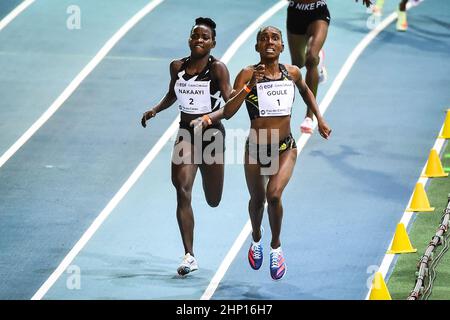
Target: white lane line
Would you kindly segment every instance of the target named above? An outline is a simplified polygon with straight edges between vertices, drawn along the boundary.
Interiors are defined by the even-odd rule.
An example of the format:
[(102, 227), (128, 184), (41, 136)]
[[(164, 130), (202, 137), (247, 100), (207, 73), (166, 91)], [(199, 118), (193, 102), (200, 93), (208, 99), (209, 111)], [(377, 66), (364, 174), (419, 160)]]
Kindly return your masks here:
[(0, 31), (2, 30), (13, 20), (21, 13), (32, 4), (35, 0), (26, 0), (19, 5), (6, 16), (0, 21)]
[[(171, 136), (166, 132), (159, 140), (155, 146), (139, 165), (126, 182), (99, 215), (57, 268), (33, 296), (31, 300), (40, 300), (48, 291), (91, 237), (107, 217), (112, 210), (114, 208), (140, 176), (144, 170)], [(74, 91), (79, 85), (100, 62), (120, 39), (144, 17), (165, 0), (153, 0), (131, 18), (105, 45), (90, 62), (72, 82), (44, 115), (26, 132), (30, 131), (16, 150), (28, 140), (31, 136), (62, 104)], [(0, 162), (0, 166), (4, 163)]]
[[(120, 189), (109, 202), (67, 255), (55, 270), (35, 294), (31, 299), (36, 300), (41, 300), (44, 296), (79, 253), (111, 213), (118, 204), (133, 186), (153, 160), (158, 154), (164, 146), (176, 132), (179, 126), (180, 116), (178, 115), (163, 135), (138, 166)], [(265, 21), (277, 11), (287, 4), (284, 0), (282, 0), (260, 17), (235, 40), (225, 53), (221, 61), (227, 64), (239, 48), (256, 29)]]
[(49, 119), (63, 104), (67, 100), (83, 81), (105, 57), (124, 35), (131, 29), (145, 16), (161, 3), (165, 0), (153, 0), (137, 13), (129, 20), (111, 37), (94, 57), (72, 81), (52, 104), (28, 130), (0, 157), (0, 168), (37, 132), (41, 126), (45, 124)]
[[(383, 279), (386, 278), (387, 275), (395, 257), (395, 254), (388, 254), (386, 253), (383, 259), (378, 271), (382, 273)], [(413, 216), (414, 212), (406, 212), (406, 208), (399, 222), (404, 224), (406, 229), (407, 228)], [(439, 155), (446, 139), (437, 138), (433, 147)], [(424, 187), (429, 179), (426, 177), (421, 177), (416, 181), (422, 183)], [(421, 2), (413, 5), (410, 1), (405, 8), (408, 10), (412, 8), (421, 4)], [(397, 12), (393, 12), (388, 18), (392, 18), (394, 21), (397, 17)], [(371, 288), (369, 288), (365, 300), (369, 300)], [(422, 174), (421, 175), (425, 172), (426, 164), (425, 164), (422, 170)], [(389, 248), (392, 246), (393, 236), (388, 247)], [(411, 201), (413, 195), (411, 194), (407, 207)], [(443, 127), (442, 125), (441, 132), (442, 132)]]
[[(360, 42), (353, 50), (345, 62), (320, 104), (319, 108), (322, 115), (324, 114), (347, 76), (358, 58), (365, 49), (381, 31), (394, 21), (397, 15), (394, 13), (389, 16), (379, 24), (368, 34)], [(223, 261), (201, 298), (201, 300), (208, 300), (211, 298), (232, 262), (243, 245), (246, 239), (251, 234), (251, 224), (249, 219)], [(298, 140), (297, 147), (298, 156), (299, 155), (310, 138), (311, 134), (302, 134)], [(316, 120), (315, 120), (312, 128), (316, 128), (317, 124)], [(267, 208), (267, 204), (266, 202), (265, 208)]]

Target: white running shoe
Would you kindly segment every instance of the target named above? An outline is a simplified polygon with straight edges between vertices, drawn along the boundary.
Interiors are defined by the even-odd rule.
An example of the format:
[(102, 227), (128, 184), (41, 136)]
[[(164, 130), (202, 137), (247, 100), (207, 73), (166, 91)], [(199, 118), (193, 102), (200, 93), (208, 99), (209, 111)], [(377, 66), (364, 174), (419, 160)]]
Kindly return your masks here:
[(319, 83), (325, 83), (327, 81), (328, 77), (327, 71), (325, 67), (324, 66), (320, 66), (322, 67), (319, 67)]
[(301, 124), (300, 128), (302, 133), (307, 133), (311, 134), (313, 131), (313, 120), (309, 117), (305, 117), (305, 118)]
[(321, 49), (319, 52), (319, 63), (318, 67), (319, 79), (319, 83), (323, 83), (326, 82), (327, 78), (328, 78), (327, 71), (324, 65), (325, 55), (324, 49)]
[(184, 276), (194, 271), (198, 270), (198, 265), (196, 259), (188, 253), (183, 257), (183, 260), (179, 267), (178, 267), (177, 271), (179, 275)]
[(375, 5), (372, 8), (372, 14), (377, 17), (381, 17), (383, 14), (383, 8), (379, 6)]

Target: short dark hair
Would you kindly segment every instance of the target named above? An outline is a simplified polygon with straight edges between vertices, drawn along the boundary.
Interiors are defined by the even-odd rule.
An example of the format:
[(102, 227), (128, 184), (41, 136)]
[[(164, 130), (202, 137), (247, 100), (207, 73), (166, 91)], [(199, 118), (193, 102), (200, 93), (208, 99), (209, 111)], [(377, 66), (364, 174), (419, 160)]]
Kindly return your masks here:
[(263, 32), (267, 29), (270, 28), (272, 28), (276, 30), (280, 33), (281, 39), (282, 41), (282, 32), (279, 28), (272, 26), (267, 26), (260, 28), (258, 32), (256, 37), (256, 41), (258, 41), (261, 34)]
[(214, 39), (216, 36), (216, 24), (211, 18), (203, 17), (199, 17), (195, 20), (195, 24), (192, 28), (192, 29), (197, 25), (203, 25), (208, 27), (211, 29), (213, 37)]

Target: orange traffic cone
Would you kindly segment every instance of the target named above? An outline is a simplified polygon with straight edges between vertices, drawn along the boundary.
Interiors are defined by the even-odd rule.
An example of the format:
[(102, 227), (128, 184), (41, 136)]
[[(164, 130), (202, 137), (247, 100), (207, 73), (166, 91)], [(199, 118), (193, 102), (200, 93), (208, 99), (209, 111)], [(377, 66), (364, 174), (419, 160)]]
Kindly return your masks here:
[(372, 283), (372, 286), (369, 298), (369, 300), (392, 300), (392, 299), (386, 285), (382, 275), (381, 272), (376, 272)]
[(423, 173), (422, 177), (447, 177), (449, 173), (445, 173), (443, 168), (439, 157), (436, 150), (432, 149), (429, 156), (425, 170), (424, 175)]
[(439, 136), (438, 138), (449, 139), (450, 139), (450, 109), (448, 109), (447, 112), (446, 117), (443, 128), (442, 132)]
[(435, 208), (430, 206), (427, 195), (426, 194), (422, 183), (417, 183), (414, 191), (413, 194), (410, 205), (406, 210), (406, 212), (429, 212), (434, 211)]
[(393, 241), (391, 247), (387, 252), (388, 254), (392, 254), (409, 253), (417, 252), (417, 249), (413, 248), (413, 247), (410, 241), (405, 227), (403, 223), (399, 223), (397, 226)]

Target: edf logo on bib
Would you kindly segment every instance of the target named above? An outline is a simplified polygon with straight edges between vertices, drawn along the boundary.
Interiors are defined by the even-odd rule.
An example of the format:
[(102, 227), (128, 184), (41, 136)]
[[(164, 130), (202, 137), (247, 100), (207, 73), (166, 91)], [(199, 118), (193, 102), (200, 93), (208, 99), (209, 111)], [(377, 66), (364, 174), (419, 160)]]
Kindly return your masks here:
[(295, 95), (294, 84), (291, 80), (286, 80), (282, 81), (274, 81), (263, 83), (257, 86), (258, 103), (260, 115), (261, 117), (276, 116), (286, 116), (291, 114), (291, 110)]

